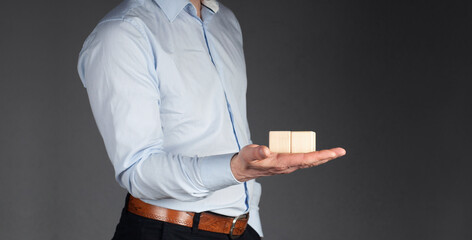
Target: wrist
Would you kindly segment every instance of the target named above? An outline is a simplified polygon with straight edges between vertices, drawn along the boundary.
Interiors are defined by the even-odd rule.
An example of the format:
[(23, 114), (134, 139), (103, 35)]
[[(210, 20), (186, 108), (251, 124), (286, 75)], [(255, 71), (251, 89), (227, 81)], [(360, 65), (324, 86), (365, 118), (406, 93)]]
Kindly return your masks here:
[(230, 164), (232, 174), (235, 179), (240, 182), (244, 182), (248, 180), (249, 179), (246, 179), (242, 173), (244, 172), (244, 168), (242, 159), (240, 159), (240, 157), (239, 153), (235, 153), (231, 159)]

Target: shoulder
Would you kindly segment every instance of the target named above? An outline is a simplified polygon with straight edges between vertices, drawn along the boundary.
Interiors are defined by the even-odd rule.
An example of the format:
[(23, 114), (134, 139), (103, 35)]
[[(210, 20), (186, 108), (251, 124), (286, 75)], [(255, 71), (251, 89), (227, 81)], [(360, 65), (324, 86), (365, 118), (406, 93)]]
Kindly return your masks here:
[(107, 13), (98, 23), (115, 20), (124, 20), (134, 18), (145, 18), (149, 11), (142, 11), (149, 7), (147, 5), (151, 4), (153, 0), (124, 0), (124, 1)]
[(119, 59), (136, 59), (141, 56), (147, 59), (152, 59), (148, 50), (149, 45), (145, 33), (146, 23), (145, 25), (146, 14), (140, 13), (147, 0), (128, 0), (123, 2), (112, 10), (103, 18), (99, 22), (85, 40), (79, 54), (78, 63), (78, 70), (85, 87), (85, 71), (87, 66), (90, 66), (98, 62), (110, 62), (111, 60), (122, 61)]
[(219, 8), (217, 14), (218, 15), (230, 21), (236, 21), (237, 23), (237, 19), (235, 15), (232, 10), (225, 5), (220, 1), (218, 1)]
[[(146, 27), (151, 23), (156, 20), (156, 16), (158, 11), (156, 4), (151, 0), (126, 0), (114, 8), (103, 17), (99, 22), (96, 27), (97, 29), (119, 28), (120, 25), (126, 25), (119, 22), (124, 22), (128, 23), (132, 25), (141, 32), (144, 33)], [(107, 27), (100, 26), (105, 24)]]
[(119, 43), (126, 39), (142, 40), (146, 40), (146, 30), (149, 24), (155, 19), (157, 8), (152, 0), (125, 0), (106, 14), (98, 23), (94, 28), (85, 41), (83, 48), (90, 47), (91, 43), (94, 42)]
[(225, 25), (225, 28), (233, 28), (239, 32), (241, 34), (241, 30), (239, 22), (236, 16), (232, 10), (223, 4), (219, 0), (219, 9), (216, 15), (218, 18), (218, 22), (219, 22), (224, 25)]
[(241, 44), (242, 44), (242, 32), (241, 27), (237, 18), (231, 9), (230, 9), (223, 4), (219, 1), (219, 9), (215, 16), (216, 20), (214, 19), (211, 21), (218, 25), (220, 29), (224, 29), (233, 35), (233, 34), (237, 36)]

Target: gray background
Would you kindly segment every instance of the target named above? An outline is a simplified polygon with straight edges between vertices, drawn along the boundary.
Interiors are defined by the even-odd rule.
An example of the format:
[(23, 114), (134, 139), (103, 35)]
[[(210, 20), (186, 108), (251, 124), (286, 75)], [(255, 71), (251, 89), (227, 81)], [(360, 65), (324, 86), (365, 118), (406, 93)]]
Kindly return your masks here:
[[(471, 156), (471, 99), (467, 83), (472, 79), (472, 5), (470, 1), (316, 1), (310, 0), (290, 1), (220, 0), (234, 11), (242, 26), (248, 74), (248, 115), (253, 141), (260, 144), (268, 144), (268, 130), (316, 130), (319, 148), (342, 146), (347, 149), (347, 156), (319, 167), (300, 171), (290, 175), (263, 178), (259, 180), (263, 185), (261, 212), (266, 239), (472, 239)], [(126, 193), (114, 182), (113, 171), (91, 113), (86, 93), (76, 72), (76, 61), (83, 42), (95, 25), (120, 0), (42, 1), (3, 1), (0, 8), (0, 115), (0, 184), (0, 239), (111, 239)]]

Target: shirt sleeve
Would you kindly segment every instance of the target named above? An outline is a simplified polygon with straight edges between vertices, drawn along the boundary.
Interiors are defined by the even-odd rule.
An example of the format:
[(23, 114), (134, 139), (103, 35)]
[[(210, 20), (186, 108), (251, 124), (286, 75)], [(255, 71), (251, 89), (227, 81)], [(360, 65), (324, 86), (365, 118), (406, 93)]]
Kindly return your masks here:
[(171, 198), (183, 201), (193, 201), (204, 197), (217, 190), (233, 185), (240, 184), (233, 176), (230, 166), (230, 161), (234, 153), (202, 157), (182, 155), (163, 151), (163, 135), (159, 107), (160, 103), (159, 84), (156, 72), (154, 55), (145, 34), (138, 24), (123, 20), (115, 20), (101, 23), (94, 30), (87, 39), (79, 56), (78, 71), (84, 86), (87, 90), (92, 111), (109, 157), (114, 167), (116, 180), (134, 196), (143, 199), (158, 199)]

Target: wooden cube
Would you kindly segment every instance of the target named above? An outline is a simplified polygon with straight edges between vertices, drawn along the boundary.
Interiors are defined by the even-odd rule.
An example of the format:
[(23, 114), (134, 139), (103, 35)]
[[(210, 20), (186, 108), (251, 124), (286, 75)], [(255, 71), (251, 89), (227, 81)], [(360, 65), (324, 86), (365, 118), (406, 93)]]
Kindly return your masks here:
[(311, 131), (292, 131), (291, 134), (291, 153), (304, 153), (316, 151), (316, 136), (315, 132)]
[(269, 148), (271, 152), (284, 153), (290, 153), (291, 151), (291, 132), (289, 131), (270, 131), (269, 134)]
[(312, 131), (269, 131), (269, 148), (272, 152), (283, 153), (305, 153), (309, 152), (316, 151), (316, 133)]

